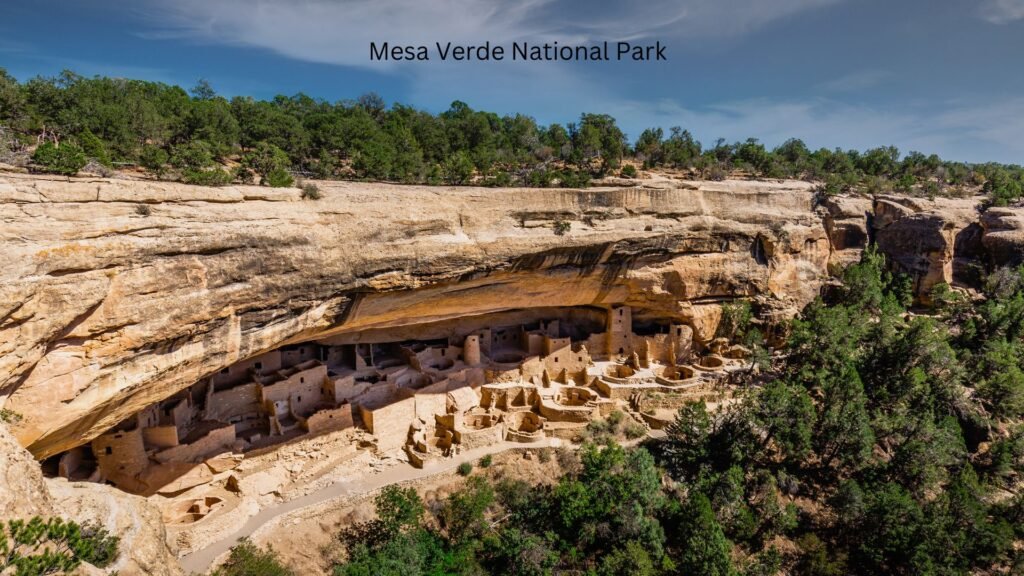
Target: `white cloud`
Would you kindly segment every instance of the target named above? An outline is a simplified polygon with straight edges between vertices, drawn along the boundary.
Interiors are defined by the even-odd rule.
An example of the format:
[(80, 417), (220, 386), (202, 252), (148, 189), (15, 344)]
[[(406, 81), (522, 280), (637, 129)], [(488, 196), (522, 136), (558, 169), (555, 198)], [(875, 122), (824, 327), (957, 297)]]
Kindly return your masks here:
[(995, 24), (1004, 24), (1019, 20), (1024, 18), (1024, 0), (985, 0), (981, 5), (980, 10), (980, 14), (983, 19)]
[(177, 0), (172, 3), (150, 2), (147, 11), (155, 30), (144, 34), (150, 37), (185, 37), (210, 42), (265, 48), (291, 58), (320, 63), (386, 68), (390, 65), (369, 61), (370, 41), (409, 44), (430, 44), (437, 41), (478, 44), (483, 42), (506, 43), (517, 40), (553, 41), (565, 44), (607, 39), (620, 40), (660, 36), (708, 37), (741, 34), (776, 20), (802, 11), (834, 3), (842, 0), (651, 0), (643, 3), (602, 3), (585, 0)]
[[(610, 113), (634, 139), (644, 127), (682, 125), (707, 144), (720, 136), (732, 141), (754, 136), (773, 146), (790, 137), (800, 137), (813, 147), (868, 148), (886, 144), (960, 160), (1022, 162), (1024, 156), (1024, 98), (982, 102), (934, 102), (879, 106), (851, 104), (838, 96), (866, 90), (886, 81), (889, 71), (864, 69), (815, 86), (836, 98), (746, 99), (699, 107), (689, 106), (681, 99), (642, 100), (624, 95), (625, 82), (643, 82), (642, 76), (630, 79), (595, 74), (595, 69), (548, 63), (453, 64), (434, 61), (390, 68), (408, 80), (405, 102), (436, 111), (458, 98), (478, 107), (504, 113), (537, 111), (540, 123), (573, 121), (583, 111)], [(652, 0), (642, 3), (614, 3), (607, 0), (178, 0), (173, 3), (150, 2), (144, 11), (151, 15), (155, 35), (261, 48), (299, 60), (358, 67), (369, 67), (369, 41), (386, 41), (416, 44), (439, 41), (508, 43), (515, 40), (577, 42), (593, 40), (706, 38), (739, 36), (784, 18), (842, 0)], [(1024, 0), (983, 0), (982, 15), (989, 21), (1001, 23), (1024, 17)], [(670, 68), (660, 68), (649, 73), (676, 73)], [(353, 94), (374, 88), (353, 87)]]

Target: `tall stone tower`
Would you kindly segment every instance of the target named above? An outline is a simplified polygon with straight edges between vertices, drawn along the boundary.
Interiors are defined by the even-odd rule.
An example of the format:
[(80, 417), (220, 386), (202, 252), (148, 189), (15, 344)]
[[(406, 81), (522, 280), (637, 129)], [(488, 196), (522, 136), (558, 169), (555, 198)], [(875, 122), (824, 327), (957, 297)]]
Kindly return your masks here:
[(480, 335), (470, 335), (466, 337), (464, 344), (463, 353), (464, 360), (467, 365), (474, 366), (481, 364), (481, 354)]
[(672, 358), (671, 363), (682, 363), (688, 361), (692, 352), (693, 330), (690, 326), (683, 324), (672, 324), (669, 341)]
[(609, 312), (607, 334), (608, 338), (606, 351), (609, 357), (624, 356), (629, 356), (634, 352), (632, 340), (632, 328), (631, 307), (623, 306), (612, 307)]

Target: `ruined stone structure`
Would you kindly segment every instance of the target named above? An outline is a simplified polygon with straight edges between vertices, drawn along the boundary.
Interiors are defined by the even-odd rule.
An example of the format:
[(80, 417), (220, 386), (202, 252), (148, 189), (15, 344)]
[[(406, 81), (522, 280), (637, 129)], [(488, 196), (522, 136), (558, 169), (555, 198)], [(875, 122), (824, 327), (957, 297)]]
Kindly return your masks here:
[(341, 378), (331, 378), (322, 361), (309, 359), (307, 351), (318, 350), (319, 346), (307, 345), (276, 350), (228, 367), (171, 398), (149, 407), (93, 440), (90, 454), (76, 448), (60, 456), (59, 474), (65, 478), (107, 481), (129, 491), (141, 493), (181, 489), (202, 481), (202, 475), (183, 485), (178, 479), (190, 466), (227, 452), (241, 452), (305, 433), (317, 434), (353, 427), (352, 407), (346, 398), (339, 398), (335, 387)]
[[(786, 181), (689, 182), (670, 176), (600, 185), (587, 190), (444, 188), (337, 182), (320, 182), (321, 201), (301, 201), (301, 190), (251, 187), (201, 188), (172, 183), (4, 174), (0, 181), (0, 406), (21, 417), (9, 427), (0, 425), (8, 484), (30, 464), (27, 449), (51, 478), (13, 489), (26, 497), (5, 500), (18, 515), (48, 512), (69, 502), (102, 502), (134, 536), (133, 551), (157, 540), (149, 529), (154, 510), (120, 505), (125, 496), (96, 482), (107, 481), (134, 492), (179, 495), (164, 512), (166, 521), (202, 527), (240, 505), (237, 494), (270, 499), (286, 484), (266, 461), (296, 450), (295, 461), (280, 462), (289, 477), (312, 482), (342, 461), (372, 451), (404, 455), (415, 464), (457, 451), (503, 441), (526, 443), (569, 434), (616, 407), (652, 428), (664, 426), (674, 406), (696, 397), (723, 402), (719, 380), (742, 364), (746, 350), (715, 340), (724, 303), (752, 300), (768, 323), (794, 315), (829, 283), (830, 270), (856, 260), (868, 243), (879, 247), (898, 270), (911, 275), (919, 302), (941, 281), (966, 289), (995, 266), (1024, 262), (1024, 217), (1020, 208), (986, 208), (981, 197), (929, 200), (888, 195), (820, 197), (811, 183)], [(160, 573), (174, 562), (141, 562), (141, 573)], [(566, 234), (554, 234), (554, 225), (570, 221)]]
[[(59, 474), (67, 478), (109, 482), (136, 493), (173, 493), (213, 478), (188, 467), (230, 453), (242, 453), (300, 437), (361, 426), (372, 436), (379, 451), (403, 449), (413, 465), (422, 466), (426, 459), (504, 441), (533, 443), (556, 431), (578, 428), (618, 407), (629, 410), (638, 397), (654, 390), (668, 397), (714, 383), (745, 356), (740, 346), (721, 351), (737, 361), (726, 361), (719, 353), (701, 358), (691, 367), (692, 330), (682, 325), (665, 325), (646, 335), (634, 334), (631, 307), (622, 305), (603, 310), (559, 311), (559, 318), (545, 317), (523, 325), (484, 325), (482, 320), (442, 327), (450, 336), (427, 340), (345, 343), (318, 341), (283, 347), (229, 366), (168, 399), (150, 406), (94, 439), (88, 451), (79, 446), (59, 456)], [(204, 504), (176, 511), (182, 518), (201, 519)], [(605, 331), (590, 333), (585, 329), (604, 325)], [(569, 325), (572, 318), (584, 319), (583, 326)], [(603, 352), (592, 355), (587, 345)]]

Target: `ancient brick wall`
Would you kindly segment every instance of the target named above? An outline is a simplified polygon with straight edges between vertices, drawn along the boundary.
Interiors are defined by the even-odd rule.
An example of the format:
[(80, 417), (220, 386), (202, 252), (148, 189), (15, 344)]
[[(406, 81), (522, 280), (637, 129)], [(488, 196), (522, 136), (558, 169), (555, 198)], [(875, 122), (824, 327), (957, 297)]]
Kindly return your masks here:
[(317, 434), (335, 430), (340, 430), (350, 428), (354, 426), (353, 408), (351, 404), (345, 404), (337, 408), (318, 411), (305, 420), (305, 429), (312, 434)]
[(236, 438), (234, 425), (228, 425), (211, 431), (205, 436), (190, 444), (177, 446), (157, 453), (154, 457), (160, 462), (199, 462), (209, 457), (230, 449)]

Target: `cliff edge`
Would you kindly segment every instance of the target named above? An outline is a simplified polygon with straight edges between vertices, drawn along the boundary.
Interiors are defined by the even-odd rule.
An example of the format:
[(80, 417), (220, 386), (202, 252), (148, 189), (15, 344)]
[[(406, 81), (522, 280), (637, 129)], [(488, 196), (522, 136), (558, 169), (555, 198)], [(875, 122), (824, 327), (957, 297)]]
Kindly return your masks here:
[(251, 187), (202, 188), (172, 183), (5, 175), (0, 180), (0, 338), (0, 404), (22, 416), (12, 432), (39, 459), (88, 441), (128, 416), (237, 361), (286, 344), (339, 333), (387, 328), (537, 306), (632, 306), (638, 319), (667, 319), (692, 325), (697, 345), (713, 338), (723, 302), (750, 298), (777, 315), (792, 315), (816, 296), (829, 277), (829, 267), (853, 261), (868, 242), (876, 242), (901, 269), (911, 273), (922, 297), (937, 283), (969, 278), (977, 269), (1018, 259), (1022, 243), (1015, 209), (983, 212), (979, 198), (933, 201), (896, 197), (819, 199), (810, 183), (792, 181), (658, 182), (583, 190), (455, 188), (320, 181), (322, 200), (303, 200), (300, 190)]

